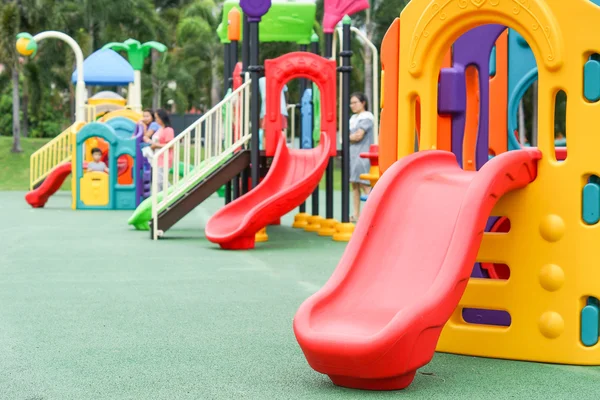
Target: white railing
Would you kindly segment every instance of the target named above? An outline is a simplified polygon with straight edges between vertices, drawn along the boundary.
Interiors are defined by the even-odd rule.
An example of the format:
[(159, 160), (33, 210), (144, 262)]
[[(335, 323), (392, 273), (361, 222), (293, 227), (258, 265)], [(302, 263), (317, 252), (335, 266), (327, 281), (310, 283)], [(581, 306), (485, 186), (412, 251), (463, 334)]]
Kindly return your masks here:
[[(158, 229), (158, 214), (197, 184), (200, 179), (239, 150), (246, 147), (251, 137), (250, 128), (250, 79), (247, 73), (245, 83), (226, 97), (219, 103), (170, 142), (156, 152), (152, 159), (152, 203), (153, 241), (163, 234)], [(169, 164), (169, 158), (172, 158), (172, 172)], [(159, 174), (159, 167), (165, 172)]]
[[(370, 107), (374, 116), (373, 132), (374, 136), (374, 144), (378, 144), (379, 136), (379, 114), (380, 110), (379, 91), (379, 86), (380, 82), (379, 77), (379, 53), (377, 48), (360, 29), (359, 29), (351, 25), (351, 32), (354, 32), (361, 40), (365, 44), (371, 49), (372, 53), (373, 88), (372, 101)], [(337, 29), (337, 36), (333, 34), (332, 55), (332, 59), (337, 61), (337, 43), (336, 38), (341, 42), (343, 37), (343, 28), (339, 27)], [(339, 96), (339, 118), (342, 119), (342, 74), (339, 74), (339, 84), (338, 88)], [(340, 144), (341, 142), (341, 134), (340, 136)]]

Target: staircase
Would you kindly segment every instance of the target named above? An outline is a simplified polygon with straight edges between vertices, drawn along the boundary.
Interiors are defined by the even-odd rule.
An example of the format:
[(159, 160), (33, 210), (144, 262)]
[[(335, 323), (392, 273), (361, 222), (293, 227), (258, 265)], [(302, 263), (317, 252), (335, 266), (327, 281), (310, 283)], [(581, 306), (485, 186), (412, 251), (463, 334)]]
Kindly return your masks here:
[[(151, 186), (152, 210), (152, 221), (151, 225), (152, 237), (155, 240), (174, 224), (222, 185), (218, 183), (232, 179), (244, 165), (249, 163), (249, 156), (246, 151), (251, 137), (249, 128), (250, 94), (250, 80), (247, 75), (246, 82), (227, 96), (223, 100), (166, 145), (154, 154), (152, 161), (152, 172), (162, 167), (165, 171), (169, 171), (169, 153), (173, 158), (171, 174), (163, 174), (162, 187), (166, 189), (159, 197), (158, 174), (153, 173)], [(209, 185), (204, 182), (214, 179)]]
[(30, 191), (39, 186), (44, 180), (58, 165), (71, 160), (74, 149), (73, 141), (73, 137), (85, 123), (78, 122), (72, 125), (30, 156)]

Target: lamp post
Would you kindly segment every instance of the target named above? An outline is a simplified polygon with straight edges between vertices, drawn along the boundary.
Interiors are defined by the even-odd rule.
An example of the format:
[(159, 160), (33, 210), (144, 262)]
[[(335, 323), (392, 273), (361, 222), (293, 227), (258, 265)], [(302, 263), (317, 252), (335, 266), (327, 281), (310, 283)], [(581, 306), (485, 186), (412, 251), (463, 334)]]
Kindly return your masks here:
[(17, 42), (16, 46), (19, 53), (24, 56), (35, 56), (37, 49), (37, 43), (45, 39), (50, 38), (58, 39), (67, 43), (75, 53), (77, 75), (77, 79), (75, 97), (76, 106), (75, 117), (75, 122), (85, 122), (85, 101), (86, 95), (85, 91), (84, 70), (84, 59), (82, 50), (76, 41), (68, 35), (57, 31), (45, 31), (33, 36), (26, 32), (17, 34)]

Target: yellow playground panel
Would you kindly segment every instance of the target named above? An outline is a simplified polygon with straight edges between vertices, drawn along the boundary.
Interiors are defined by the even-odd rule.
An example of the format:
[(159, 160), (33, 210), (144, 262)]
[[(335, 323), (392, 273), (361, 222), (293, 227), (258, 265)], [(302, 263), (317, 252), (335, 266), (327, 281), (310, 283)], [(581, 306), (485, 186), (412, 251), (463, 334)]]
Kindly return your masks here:
[[(582, 189), (591, 175), (600, 176), (600, 136), (593, 127), (598, 125), (600, 103), (585, 101), (583, 94), (584, 65), (592, 53), (600, 53), (600, 8), (588, 0), (412, 0), (401, 15), (398, 99), (398, 158), (413, 153), (415, 137), (415, 104), (418, 96), (421, 106), (421, 125), (420, 150), (436, 149), (438, 76), (444, 54), (460, 35), (477, 26), (487, 24), (502, 24), (518, 30), (531, 45), (539, 68), (538, 110), (539, 148), (543, 155), (536, 180), (524, 189), (513, 192), (500, 200), (492, 215), (509, 217), (512, 229), (506, 234), (485, 233), (477, 261), (504, 264), (511, 268), (509, 280), (471, 279), (459, 306), (445, 328), (438, 344), (438, 351), (500, 358), (584, 365), (600, 364), (600, 344), (586, 347), (581, 342), (581, 311), (589, 300), (600, 298), (600, 271), (597, 246), (600, 241), (599, 225), (586, 225), (582, 219)], [(556, 94), (562, 90), (567, 93), (568, 159), (557, 163), (554, 147), (554, 107)], [(501, 327), (465, 324), (461, 312), (466, 307), (508, 311), (512, 320), (510, 327)]]
[(83, 203), (88, 206), (106, 206), (109, 202), (109, 175), (103, 172), (85, 172), (83, 177), (80, 180), (80, 198)]
[(131, 109), (123, 108), (125, 109), (116, 110), (108, 113), (101, 118), (101, 122), (106, 122), (113, 118), (120, 117), (124, 117), (129, 119), (137, 123), (141, 120), (142, 114), (138, 112)]

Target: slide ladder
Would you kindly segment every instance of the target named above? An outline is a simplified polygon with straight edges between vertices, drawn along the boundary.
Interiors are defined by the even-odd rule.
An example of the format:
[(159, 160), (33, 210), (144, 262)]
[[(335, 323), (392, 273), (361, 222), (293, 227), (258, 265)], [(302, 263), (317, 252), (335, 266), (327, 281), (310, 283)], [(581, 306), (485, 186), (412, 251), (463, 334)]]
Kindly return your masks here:
[(33, 190), (37, 187), (52, 173), (54, 169), (71, 160), (74, 149), (73, 144), (73, 135), (80, 130), (84, 123), (75, 123), (66, 129), (53, 139), (30, 156), (30, 190)]
[[(172, 174), (163, 174), (163, 180), (159, 186), (158, 174), (153, 174), (151, 196), (142, 202), (128, 223), (142, 230), (149, 221), (154, 241), (225, 183), (231, 180), (250, 164), (249, 154), (245, 150), (250, 142), (249, 121), (250, 89), (251, 82), (248, 77), (245, 82), (166, 145), (155, 153), (152, 159), (152, 170), (157, 171), (159, 167), (170, 171), (169, 157), (172, 157)], [(168, 189), (159, 192), (160, 186)]]

